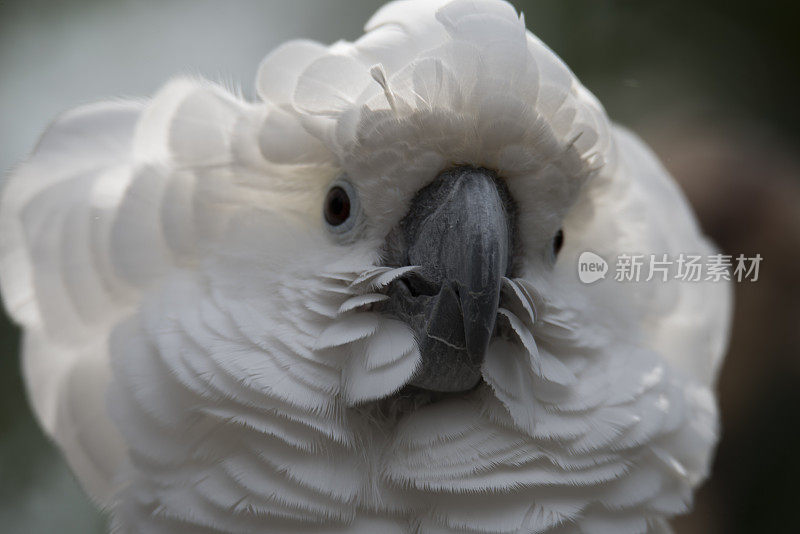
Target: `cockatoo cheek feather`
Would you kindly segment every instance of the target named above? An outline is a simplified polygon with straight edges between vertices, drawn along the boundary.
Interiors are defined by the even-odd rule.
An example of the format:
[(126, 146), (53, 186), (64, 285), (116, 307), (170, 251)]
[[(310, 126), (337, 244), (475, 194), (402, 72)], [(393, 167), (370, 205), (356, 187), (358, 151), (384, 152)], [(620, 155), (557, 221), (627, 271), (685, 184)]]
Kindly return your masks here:
[[(581, 285), (573, 272), (579, 252), (589, 249), (610, 259), (621, 252), (710, 252), (672, 179), (636, 137), (610, 124), (601, 106), (557, 57), (529, 32), (511, 5), (499, 0), (415, 0), (389, 3), (372, 18), (362, 39), (329, 47), (305, 41), (287, 43), (265, 59), (258, 72), (259, 103), (246, 103), (208, 82), (173, 80), (147, 106), (85, 108), (59, 121), (6, 189), (0, 214), (4, 235), (0, 271), (6, 305), (27, 331), (25, 366), (36, 411), (89, 491), (112, 510), (114, 528), (121, 532), (481, 532), (656, 532), (668, 529), (666, 519), (690, 508), (692, 489), (706, 476), (716, 437), (717, 414), (712, 388), (727, 336), (729, 289), (720, 284)], [(450, 169), (487, 169), (507, 187), (516, 209), (513, 267), (501, 278), (495, 332), (482, 358), (479, 387), (426, 405), (412, 404), (389, 414), (375, 407), (410, 383), (423, 362), (418, 331), (385, 310), (395, 290), (418, 266), (387, 262), (387, 239), (407, 215), (417, 193)], [(330, 188), (346, 182), (354, 220), (334, 232), (322, 209)], [(61, 137), (71, 140), (70, 152), (104, 157), (93, 166), (59, 153)], [(561, 227), (567, 239), (556, 262), (552, 242)], [(73, 236), (72, 247), (58, 247), (58, 235)], [(110, 419), (101, 399), (108, 392)]]

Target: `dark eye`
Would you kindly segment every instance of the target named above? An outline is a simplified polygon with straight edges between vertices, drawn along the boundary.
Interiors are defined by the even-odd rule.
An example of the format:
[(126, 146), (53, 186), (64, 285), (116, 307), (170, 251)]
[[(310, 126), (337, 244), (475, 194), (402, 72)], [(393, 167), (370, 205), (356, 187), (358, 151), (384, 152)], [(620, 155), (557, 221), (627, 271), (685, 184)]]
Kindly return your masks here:
[(329, 190), (325, 200), (324, 211), (325, 220), (332, 226), (338, 226), (347, 221), (351, 213), (351, 201), (347, 192), (341, 186), (335, 186)]
[(554, 237), (553, 240), (553, 252), (554, 256), (557, 256), (562, 248), (564, 243), (564, 235), (563, 230), (560, 229)]

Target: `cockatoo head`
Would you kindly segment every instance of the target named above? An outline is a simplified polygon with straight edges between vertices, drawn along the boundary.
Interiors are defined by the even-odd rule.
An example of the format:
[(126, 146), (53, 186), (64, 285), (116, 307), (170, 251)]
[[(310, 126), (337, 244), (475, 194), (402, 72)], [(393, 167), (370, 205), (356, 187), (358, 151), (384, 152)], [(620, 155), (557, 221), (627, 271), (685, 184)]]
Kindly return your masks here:
[[(112, 470), (118, 529), (204, 528), (247, 533), (267, 524), (276, 531), (321, 531), (322, 526), (361, 532), (641, 532), (666, 526), (665, 518), (688, 510), (692, 489), (706, 474), (716, 435), (716, 409), (711, 389), (727, 335), (727, 288), (709, 283), (622, 284), (608, 278), (586, 286), (576, 276), (577, 255), (588, 250), (610, 260), (622, 253), (706, 253), (710, 250), (672, 179), (634, 136), (610, 124), (601, 106), (551, 51), (529, 32), (512, 6), (499, 0), (393, 1), (373, 16), (360, 40), (325, 46), (307, 41), (288, 42), (264, 59), (257, 76), (258, 103), (246, 103), (212, 84), (186, 80), (172, 81), (146, 108), (123, 111), (136, 117), (130, 151), (136, 169), (125, 182), (97, 181), (91, 195), (114, 216), (91, 234), (112, 244), (92, 265), (113, 272), (96, 285), (118, 296), (116, 312), (100, 314), (94, 332), (110, 331), (111, 415), (121, 436), (125, 460), (95, 470), (72, 430), (60, 438), (74, 467), (96, 482)], [(4, 290), (25, 322), (27, 297)], [(58, 411), (43, 401), (38, 409), (45, 422)]]
[[(503, 337), (514, 306), (523, 306), (532, 327), (536, 313), (543, 313), (545, 284), (552, 276), (564, 236), (562, 227), (585, 182), (603, 167), (610, 142), (598, 142), (609, 130), (601, 108), (552, 53), (530, 35), (510, 4), (482, 2), (480, 11), (468, 3), (389, 4), (367, 26), (369, 33), (356, 43), (338, 43), (329, 49), (308, 43), (289, 43), (268, 57), (259, 70), (258, 93), (272, 106), (259, 134), (259, 148), (269, 162), (286, 163), (293, 175), (276, 182), (284, 189), (268, 192), (279, 202), (265, 210), (262, 200), (254, 202), (254, 210), (279, 222), (258, 222), (257, 228), (287, 227), (265, 235), (259, 229), (254, 243), (225, 236), (226, 245), (253, 252), (253, 270), (281, 285), (305, 271), (309, 287), (336, 288), (290, 306), (327, 310), (316, 322), (325, 328), (313, 348), (319, 354), (335, 347), (344, 363), (341, 394), (350, 405), (410, 392), (405, 386), (429, 392), (466, 392), (479, 384), (489, 343)], [(398, 355), (376, 355), (365, 348), (375, 333), (390, 327)], [(282, 267), (259, 270), (260, 254), (270, 254)], [(376, 342), (373, 349), (382, 354), (388, 347)], [(273, 306), (277, 293), (262, 298)]]

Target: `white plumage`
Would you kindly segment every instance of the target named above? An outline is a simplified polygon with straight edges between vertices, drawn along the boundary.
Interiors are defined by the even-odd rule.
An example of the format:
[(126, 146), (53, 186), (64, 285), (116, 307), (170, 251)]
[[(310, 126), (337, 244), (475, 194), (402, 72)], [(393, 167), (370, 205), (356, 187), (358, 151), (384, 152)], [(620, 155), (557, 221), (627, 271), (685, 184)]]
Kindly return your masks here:
[[(307, 532), (632, 533), (668, 531), (667, 519), (690, 509), (693, 488), (706, 477), (718, 430), (713, 385), (724, 352), (731, 304), (728, 285), (709, 282), (581, 285), (574, 273), (578, 255), (588, 249), (610, 259), (621, 253), (711, 253), (673, 179), (634, 135), (610, 123), (600, 105), (556, 56), (531, 33), (511, 6), (498, 0), (417, 0), (392, 2), (372, 17), (359, 41), (326, 47), (306, 40), (287, 43), (265, 58), (256, 79), (260, 101), (251, 104), (206, 81), (174, 79), (148, 102), (110, 102), (80, 108), (59, 118), (7, 183), (0, 208), (0, 280), (7, 310), (24, 328), (24, 372), (34, 410), (93, 499), (110, 510), (117, 532)], [(380, 260), (383, 240), (404, 216), (415, 193), (454, 163), (490, 168), (503, 178), (517, 205), (522, 255), (516, 277), (504, 280), (498, 324), (512, 335), (492, 341), (482, 369), (485, 384), (463, 395), (383, 419), (363, 406), (397, 391), (410, 380), (422, 357), (408, 325), (374, 310), (390, 284), (413, 269), (385, 267)], [(322, 206), (328, 186), (344, 172), (357, 190), (362, 214), (358, 227), (346, 235), (331, 235), (323, 221)], [(564, 227), (566, 245), (555, 263), (541, 252), (557, 229)]]

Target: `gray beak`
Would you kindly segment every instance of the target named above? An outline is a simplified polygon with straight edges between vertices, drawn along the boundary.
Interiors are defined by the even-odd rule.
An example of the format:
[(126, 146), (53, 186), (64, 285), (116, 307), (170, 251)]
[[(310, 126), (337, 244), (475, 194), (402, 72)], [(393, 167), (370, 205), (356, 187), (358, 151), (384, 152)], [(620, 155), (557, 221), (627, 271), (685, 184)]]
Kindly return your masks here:
[(403, 257), (394, 259), (398, 264), (415, 265), (421, 268), (403, 283), (397, 283), (390, 290), (389, 310), (410, 325), (415, 330), (423, 362), (409, 384), (421, 388), (434, 391), (463, 391), (474, 387), (480, 379), (483, 357), (494, 331), (502, 280), (509, 272), (512, 232), (512, 214), (510, 195), (492, 171), (463, 166), (445, 172), (417, 194), (407, 215), (400, 225), (396, 239), (397, 251)]

